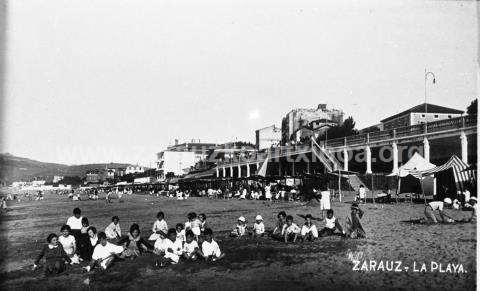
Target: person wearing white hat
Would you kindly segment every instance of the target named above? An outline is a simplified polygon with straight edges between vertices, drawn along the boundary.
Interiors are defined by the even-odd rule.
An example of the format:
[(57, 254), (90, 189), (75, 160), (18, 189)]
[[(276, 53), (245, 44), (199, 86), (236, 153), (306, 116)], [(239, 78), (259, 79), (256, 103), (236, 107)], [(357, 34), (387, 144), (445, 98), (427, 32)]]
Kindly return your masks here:
[(233, 230), (232, 229), (231, 236), (233, 237), (237, 237), (239, 238), (245, 235), (246, 233), (246, 219), (242, 216), (241, 215), (238, 219), (237, 224)]
[(265, 234), (265, 227), (263, 221), (263, 219), (261, 215), (257, 215), (255, 219), (255, 223), (253, 225), (253, 237), (262, 236)]
[(435, 211), (439, 211), (438, 212), (442, 221), (447, 222), (454, 222), (454, 220), (444, 212), (444, 207), (448, 206), (446, 207), (452, 206), (452, 201), (450, 198), (446, 198), (442, 201), (433, 201), (428, 203), (425, 208), (425, 216), (429, 222), (437, 223), (438, 221), (435, 215)]

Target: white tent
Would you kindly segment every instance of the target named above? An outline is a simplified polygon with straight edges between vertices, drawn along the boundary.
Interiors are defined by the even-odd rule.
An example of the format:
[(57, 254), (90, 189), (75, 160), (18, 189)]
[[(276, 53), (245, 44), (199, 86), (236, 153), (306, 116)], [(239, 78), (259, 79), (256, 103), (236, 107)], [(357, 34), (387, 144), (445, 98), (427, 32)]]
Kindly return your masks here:
[(402, 179), (406, 178), (407, 185), (409, 180), (409, 179), (406, 177), (410, 175), (418, 179), (419, 179), (421, 188), (423, 193), (423, 196), (428, 195), (436, 195), (436, 182), (433, 176), (434, 175), (422, 177), (421, 173), (432, 169), (437, 166), (433, 164), (424, 159), (420, 154), (416, 153), (410, 158), (410, 160), (399, 168), (397, 173), (393, 173), (388, 176), (397, 176), (399, 177), (397, 193), (401, 193)]
[(432, 169), (436, 167), (437, 166), (433, 164), (424, 159), (420, 154), (416, 153), (410, 158), (410, 160), (409, 161), (400, 167), (399, 168), (397, 173), (393, 173), (388, 176), (394, 176), (405, 177), (409, 175), (412, 175), (416, 177), (420, 177), (418, 172), (426, 171)]

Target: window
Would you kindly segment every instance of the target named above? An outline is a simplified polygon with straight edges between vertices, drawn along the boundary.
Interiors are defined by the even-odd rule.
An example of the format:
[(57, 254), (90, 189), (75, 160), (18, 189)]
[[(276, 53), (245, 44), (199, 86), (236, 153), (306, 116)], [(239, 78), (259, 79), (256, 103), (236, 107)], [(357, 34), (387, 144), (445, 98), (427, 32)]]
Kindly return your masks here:
[(448, 115), (448, 118), (452, 118), (452, 116), (450, 115)]
[(438, 118), (439, 116), (438, 115), (434, 115), (434, 118)]
[(425, 118), (425, 114), (422, 114), (421, 117), (424, 118)]

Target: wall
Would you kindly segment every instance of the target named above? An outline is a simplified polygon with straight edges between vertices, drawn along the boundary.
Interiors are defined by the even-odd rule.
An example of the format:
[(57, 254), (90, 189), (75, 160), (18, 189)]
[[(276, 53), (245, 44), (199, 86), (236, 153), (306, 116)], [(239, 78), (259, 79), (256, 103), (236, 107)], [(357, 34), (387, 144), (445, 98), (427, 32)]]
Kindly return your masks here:
[(410, 118), (410, 125), (414, 125), (427, 122), (431, 122), (452, 118), (459, 117), (462, 115), (460, 114), (449, 114), (429, 113), (411, 113)]
[(272, 126), (260, 129), (256, 131), (256, 145), (257, 149), (263, 149), (271, 147), (272, 145), (279, 144), (281, 140), (282, 136), (282, 134), (281, 130), (273, 125)]

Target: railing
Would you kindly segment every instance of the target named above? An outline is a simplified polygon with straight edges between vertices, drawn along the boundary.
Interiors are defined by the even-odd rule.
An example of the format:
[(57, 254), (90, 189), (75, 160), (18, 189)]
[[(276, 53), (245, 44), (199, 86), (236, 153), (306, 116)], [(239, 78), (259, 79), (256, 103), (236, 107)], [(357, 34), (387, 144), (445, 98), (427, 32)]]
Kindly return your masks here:
[(449, 130), (477, 126), (477, 121), (475, 116), (463, 116), (460, 117), (442, 120), (421, 124), (397, 128), (390, 130), (379, 131), (370, 133), (350, 136), (340, 138), (332, 139), (326, 141), (326, 146), (331, 147), (352, 146), (374, 142), (397, 138), (406, 137)]
[[(472, 127), (477, 125), (477, 121), (476, 116), (463, 116), (461, 117), (447, 119), (421, 124), (387, 130), (355, 135), (327, 140), (321, 143), (327, 148), (332, 148), (346, 146), (351, 146), (360, 145), (392, 139), (438, 132), (449, 130)], [(238, 157), (231, 160), (216, 163), (220, 166), (229, 166), (233, 164), (246, 163), (255, 163), (264, 160), (267, 156), (269, 150), (271, 158), (287, 155), (294, 155), (304, 151), (314, 150), (308, 145), (289, 145), (272, 148), (265, 151), (253, 153), (251, 157)], [(319, 153), (323, 155), (324, 153)]]

